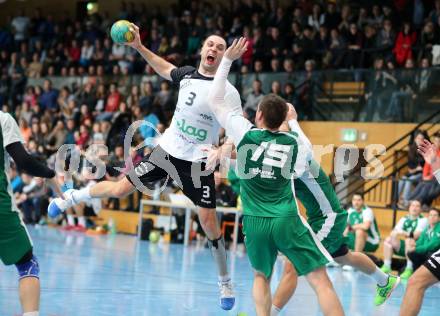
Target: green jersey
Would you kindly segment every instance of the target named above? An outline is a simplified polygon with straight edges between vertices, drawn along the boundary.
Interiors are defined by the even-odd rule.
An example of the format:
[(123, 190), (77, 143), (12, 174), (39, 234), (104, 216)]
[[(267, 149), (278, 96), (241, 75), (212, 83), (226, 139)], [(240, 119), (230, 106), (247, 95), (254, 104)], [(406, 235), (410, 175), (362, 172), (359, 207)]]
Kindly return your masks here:
[(439, 249), (440, 249), (440, 222), (433, 227), (432, 228), (429, 226), (425, 228), (416, 242), (416, 245), (415, 252), (420, 253), (426, 253), (433, 252)]
[(428, 223), (427, 218), (422, 215), (420, 215), (414, 219), (409, 215), (406, 215), (399, 220), (394, 229), (396, 231), (399, 233), (413, 233), (417, 231), (420, 232), (424, 230), (428, 225)]
[(296, 132), (274, 132), (264, 129), (254, 128), (250, 122), (240, 115), (230, 115), (226, 128), (229, 137), (233, 139), (237, 152), (237, 160), (236, 171), (240, 181), (240, 189), (244, 215), (263, 217), (286, 217), (299, 215), (294, 192), (293, 177), (304, 171), (312, 150), (300, 143)]
[(9, 161), (9, 156), (7, 153), (5, 148), (9, 145), (16, 142), (24, 142), (21, 136), (20, 131), (17, 124), (11, 115), (7, 113), (0, 111), (0, 210), (4, 212), (12, 212), (10, 211), (19, 212), (13, 200), (13, 195), (8, 174), (10, 162)]
[(363, 211), (359, 212), (352, 207), (348, 209), (348, 224), (351, 226), (358, 224), (361, 224), (367, 221), (371, 222), (370, 229), (369, 227), (368, 232), (367, 242), (374, 244), (379, 244), (380, 240), (380, 236), (377, 223), (374, 216), (372, 209), (366, 206), (363, 206), (362, 210)]

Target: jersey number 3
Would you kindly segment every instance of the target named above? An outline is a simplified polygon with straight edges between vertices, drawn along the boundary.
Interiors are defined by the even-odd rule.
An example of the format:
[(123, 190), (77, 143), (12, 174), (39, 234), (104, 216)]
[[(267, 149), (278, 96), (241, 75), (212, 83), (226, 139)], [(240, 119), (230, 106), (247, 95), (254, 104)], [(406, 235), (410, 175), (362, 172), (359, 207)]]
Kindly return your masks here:
[(288, 155), (291, 146), (271, 143), (263, 142), (257, 149), (254, 153), (251, 158), (252, 161), (257, 161), (264, 152), (266, 151), (265, 157), (262, 162), (264, 166), (265, 165), (281, 168), (283, 168), (286, 163), (288, 159)]
[(192, 106), (196, 97), (196, 93), (192, 92), (188, 93), (191, 95), (189, 96), (187, 101), (185, 103), (186, 105), (191, 106)]

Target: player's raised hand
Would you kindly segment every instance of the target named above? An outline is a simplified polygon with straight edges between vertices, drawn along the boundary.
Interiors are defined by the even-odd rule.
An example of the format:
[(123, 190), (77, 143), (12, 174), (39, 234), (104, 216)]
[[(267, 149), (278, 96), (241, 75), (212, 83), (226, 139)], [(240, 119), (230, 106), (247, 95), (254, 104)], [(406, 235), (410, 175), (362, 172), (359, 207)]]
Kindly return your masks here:
[(297, 113), (294, 107), (291, 103), (287, 103), (288, 111), (286, 116), (286, 120), (288, 121), (293, 120), (297, 120)]
[(425, 139), (422, 144), (418, 146), (418, 151), (423, 157), (425, 161), (425, 162), (429, 163), (434, 171), (440, 169), (440, 157), (438, 157), (438, 154), (439, 148), (434, 144)]
[(140, 37), (139, 29), (138, 25), (137, 27), (134, 23), (131, 23), (130, 30), (133, 33), (134, 37), (133, 41), (129, 42), (125, 42), (124, 44), (133, 48), (136, 49), (140, 48), (142, 45)]
[(242, 37), (237, 40), (238, 39), (234, 39), (233, 43), (228, 47), (224, 55), (224, 56), (233, 61), (238, 59), (246, 52), (248, 43), (246, 38)]

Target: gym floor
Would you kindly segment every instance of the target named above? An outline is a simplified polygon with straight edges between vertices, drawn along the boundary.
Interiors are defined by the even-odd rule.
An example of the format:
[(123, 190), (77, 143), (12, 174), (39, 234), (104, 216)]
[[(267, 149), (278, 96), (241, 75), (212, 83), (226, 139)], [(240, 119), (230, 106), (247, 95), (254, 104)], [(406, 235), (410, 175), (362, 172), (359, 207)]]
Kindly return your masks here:
[[(35, 253), (39, 260), (42, 291), (40, 316), (57, 316), (152, 315), (194, 316), (233, 315), (255, 315), (251, 294), (252, 274), (246, 254), (229, 255), (230, 270), (234, 281), (237, 299), (235, 309), (229, 312), (222, 311), (218, 305), (218, 293), (216, 272), (209, 250), (202, 247), (193, 246), (186, 248), (181, 245), (153, 244), (144, 241), (138, 242), (135, 237), (122, 235), (92, 236), (45, 227), (27, 227), (34, 241)], [(378, 308), (373, 306), (375, 286), (371, 279), (358, 272), (345, 272), (338, 268), (329, 268), (329, 274), (343, 304), (346, 314), (350, 316), (397, 316), (405, 287), (401, 284), (386, 303)], [(17, 290), (17, 273), (14, 266), (6, 267), (0, 264), (0, 316), (13, 316), (21, 314)], [(285, 308), (283, 315), (321, 315), (316, 298), (304, 278), (300, 278), (298, 287), (294, 297)], [(439, 315), (438, 304), (440, 297), (440, 287), (435, 286), (427, 291), (420, 316), (430, 316)], [(274, 272), (273, 285), (279, 280), (282, 262), (278, 261)]]

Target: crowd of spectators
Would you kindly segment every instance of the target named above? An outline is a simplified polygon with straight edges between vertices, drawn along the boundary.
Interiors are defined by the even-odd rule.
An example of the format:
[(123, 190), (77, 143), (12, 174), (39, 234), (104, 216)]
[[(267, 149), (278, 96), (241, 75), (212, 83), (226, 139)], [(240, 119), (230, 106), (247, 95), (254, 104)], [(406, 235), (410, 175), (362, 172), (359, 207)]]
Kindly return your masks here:
[[(235, 0), (226, 5), (221, 2), (185, 1), (172, 5), (166, 10), (122, 2), (117, 17), (102, 12), (73, 21), (67, 13), (54, 17), (37, 8), (33, 13), (20, 11), (0, 29), (0, 100), (3, 111), (13, 113), (18, 122), (30, 152), (45, 159), (49, 158), (64, 144), (74, 144), (81, 150), (86, 150), (90, 144), (103, 143), (109, 146), (112, 161), (118, 161), (113, 149), (121, 143), (128, 125), (134, 120), (143, 119), (153, 124), (161, 132), (168, 125), (174, 109), (176, 94), (169, 82), (151, 78), (153, 71), (136, 51), (123, 45), (114, 44), (108, 35), (112, 22), (118, 19), (128, 19), (140, 26), (142, 42), (150, 49), (176, 65), (196, 64), (203, 39), (210, 34), (221, 34), (228, 42), (242, 34), (248, 39), (250, 46), (235, 70), (242, 74), (285, 73), (292, 77), (294, 72), (300, 70), (303, 82), (299, 87), (291, 81), (274, 80), (268, 89), (263, 89), (260, 79), (250, 81), (249, 86), (241, 88), (244, 97), (243, 106), (248, 116), (252, 117), (263, 94), (270, 92), (278, 94), (297, 105), (300, 119), (312, 119), (314, 114), (311, 105), (313, 87), (307, 79), (319, 79), (316, 69), (354, 68), (375, 66), (377, 77), (368, 86), (367, 116), (376, 113), (399, 113), (400, 104), (426, 88), (430, 72), (416, 80), (408, 74), (407, 82), (391, 72), (395, 68), (429, 67), (434, 46), (440, 42), (440, 0), (429, 7), (421, 1), (398, 1), (373, 4), (369, 2), (346, 2), (342, 5), (331, 1), (325, 2), (297, 1), (283, 6), (275, 1)], [(154, 146), (156, 134), (154, 129), (144, 125), (136, 136), (141, 140), (145, 139), (148, 147)], [(133, 151), (134, 157), (141, 157), (145, 152)], [(395, 88), (379, 90), (380, 84)], [(110, 172), (107, 176), (111, 178), (121, 176)], [(382, 107), (384, 98), (388, 105), (387, 109)], [(382, 91), (390, 92), (385, 98)], [(52, 84), (58, 77), (58, 85)], [(136, 75), (142, 79), (133, 80)]]

